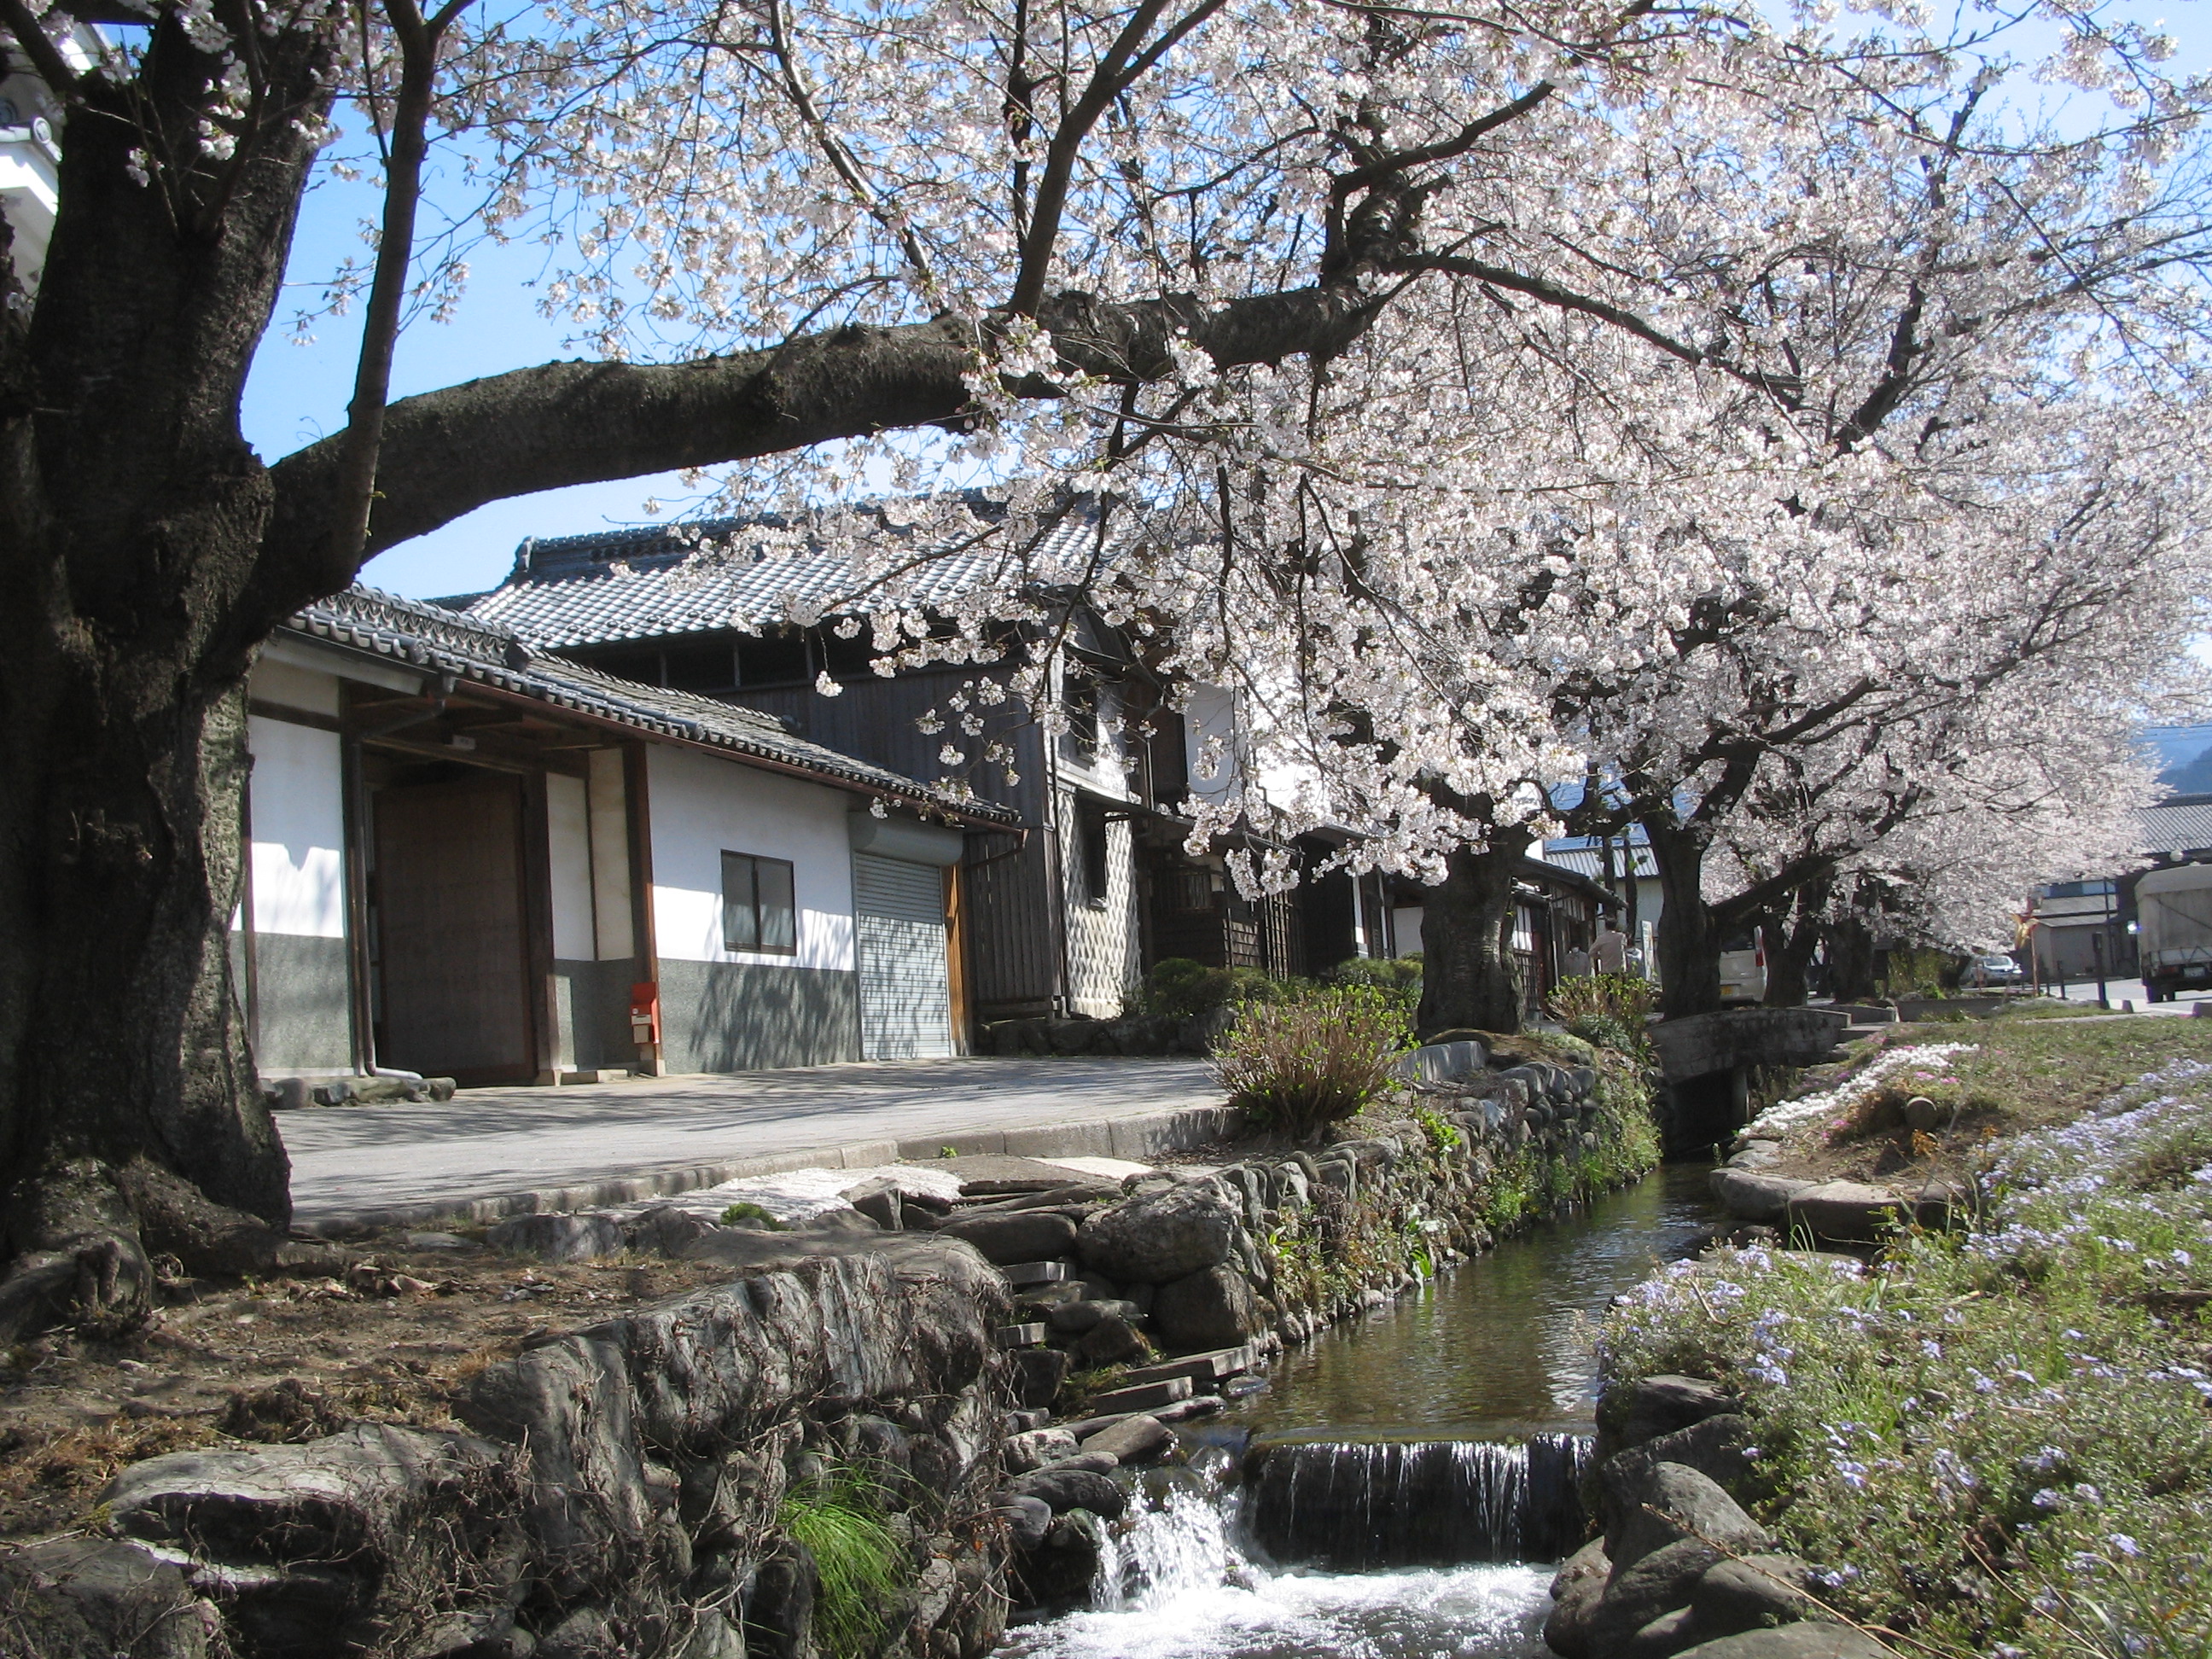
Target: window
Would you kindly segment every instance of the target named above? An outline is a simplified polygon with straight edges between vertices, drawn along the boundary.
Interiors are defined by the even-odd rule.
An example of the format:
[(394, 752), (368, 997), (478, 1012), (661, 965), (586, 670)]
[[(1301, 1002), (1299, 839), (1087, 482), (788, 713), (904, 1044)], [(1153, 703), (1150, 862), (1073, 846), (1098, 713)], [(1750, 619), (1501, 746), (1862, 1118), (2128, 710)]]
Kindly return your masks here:
[(726, 852), (721, 854), (723, 942), (726, 950), (795, 955), (796, 941), (793, 864), (789, 861)]
[(1068, 832), (1070, 840), (1068, 878), (1073, 896), (1077, 902), (1103, 907), (1108, 899), (1108, 834), (1104, 807), (1097, 802), (1079, 799), (1069, 819)]

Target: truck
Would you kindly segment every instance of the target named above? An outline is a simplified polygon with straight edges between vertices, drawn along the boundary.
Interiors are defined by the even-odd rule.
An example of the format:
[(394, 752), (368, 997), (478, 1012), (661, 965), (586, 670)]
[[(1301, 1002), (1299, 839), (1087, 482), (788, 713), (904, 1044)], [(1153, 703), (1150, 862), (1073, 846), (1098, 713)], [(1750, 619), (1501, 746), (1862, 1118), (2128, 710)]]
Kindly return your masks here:
[(2191, 862), (2151, 870), (2140, 878), (2136, 885), (2140, 969), (2149, 1000), (2171, 1002), (2181, 988), (2212, 989), (2212, 862)]

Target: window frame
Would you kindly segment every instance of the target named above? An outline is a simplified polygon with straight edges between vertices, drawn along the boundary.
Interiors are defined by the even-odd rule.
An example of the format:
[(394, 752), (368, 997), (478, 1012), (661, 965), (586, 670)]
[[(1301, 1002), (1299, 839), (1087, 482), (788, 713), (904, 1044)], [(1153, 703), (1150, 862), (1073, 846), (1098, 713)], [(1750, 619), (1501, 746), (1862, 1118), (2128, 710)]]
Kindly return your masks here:
[[(793, 957), (798, 955), (798, 911), (793, 860), (723, 848), (720, 854), (720, 937), (725, 952)], [(769, 943), (771, 908), (764, 901), (762, 873), (764, 869), (781, 872), (781, 910), (787, 942)], [(733, 937), (732, 920), (750, 913), (751, 940)], [(744, 895), (741, 901), (732, 884), (732, 871), (741, 866), (744, 872)]]

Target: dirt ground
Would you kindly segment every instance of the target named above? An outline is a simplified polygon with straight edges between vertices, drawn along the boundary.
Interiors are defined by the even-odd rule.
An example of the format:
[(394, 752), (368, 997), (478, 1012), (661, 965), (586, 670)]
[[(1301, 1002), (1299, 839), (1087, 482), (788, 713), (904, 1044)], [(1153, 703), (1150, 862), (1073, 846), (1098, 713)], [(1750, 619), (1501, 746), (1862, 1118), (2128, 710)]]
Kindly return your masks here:
[(0, 1354), (0, 1539), (64, 1529), (82, 1522), (115, 1471), (145, 1456), (228, 1440), (306, 1440), (359, 1419), (453, 1428), (452, 1404), (465, 1379), (541, 1334), (580, 1328), (630, 1306), (730, 1277), (727, 1267), (642, 1256), (564, 1265), (522, 1262), (464, 1240), (459, 1248), (411, 1249), (400, 1236), (358, 1246), (346, 1277), (257, 1283), (165, 1280), (161, 1306), (146, 1328), (112, 1342), (63, 1332)]

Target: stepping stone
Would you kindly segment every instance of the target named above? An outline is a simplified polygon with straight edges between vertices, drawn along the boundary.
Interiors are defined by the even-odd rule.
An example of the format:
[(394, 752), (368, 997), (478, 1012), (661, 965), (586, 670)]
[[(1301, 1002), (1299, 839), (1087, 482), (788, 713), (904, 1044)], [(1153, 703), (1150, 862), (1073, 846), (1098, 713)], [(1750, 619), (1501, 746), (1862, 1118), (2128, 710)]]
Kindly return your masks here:
[(1066, 1263), (1056, 1261), (1038, 1261), (1000, 1265), (1000, 1271), (1009, 1285), (1018, 1288), (1030, 1285), (1060, 1283), (1066, 1279), (1068, 1271)]
[(1141, 1412), (1188, 1400), (1194, 1393), (1191, 1379), (1186, 1376), (1106, 1391), (1093, 1397), (1091, 1404), (1099, 1414), (1123, 1412)]
[(1040, 1322), (1010, 1325), (997, 1328), (993, 1333), (994, 1344), (1001, 1349), (1032, 1347), (1042, 1345), (1047, 1340), (1048, 1327)]
[(1121, 1380), (1125, 1386), (1134, 1386), (1179, 1377), (1188, 1377), (1195, 1383), (1214, 1381), (1252, 1370), (1255, 1362), (1252, 1348), (1248, 1345), (1184, 1357), (1128, 1371)]

